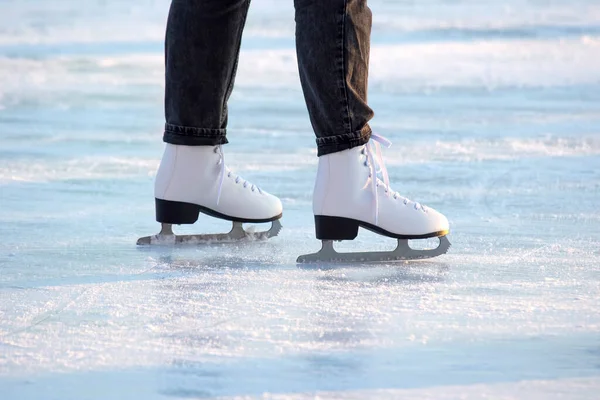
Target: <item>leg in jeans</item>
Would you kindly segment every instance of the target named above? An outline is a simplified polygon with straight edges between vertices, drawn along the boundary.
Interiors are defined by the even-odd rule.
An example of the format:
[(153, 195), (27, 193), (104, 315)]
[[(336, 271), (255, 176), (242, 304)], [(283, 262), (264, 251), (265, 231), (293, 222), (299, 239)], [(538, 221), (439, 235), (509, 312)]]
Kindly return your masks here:
[(295, 0), (296, 16), (296, 43), (300, 76), (303, 90), (312, 125), (317, 138), (318, 156), (325, 155), (363, 145), (369, 141), (371, 130), (367, 122), (373, 117), (373, 112), (367, 104), (367, 90), (372, 16), (366, 0)]
[(233, 85), (237, 66), (242, 34), (249, 6), (250, 0), (172, 0), (167, 26), (165, 47), (166, 77), (165, 109), (166, 119), (164, 141), (173, 144), (193, 146), (226, 144), (227, 104)]
[[(385, 139), (372, 133), (368, 123), (374, 114), (367, 104), (367, 88), (370, 47), (371, 13), (366, 0), (295, 0), (296, 16), (296, 42), (301, 82), (312, 125), (317, 138), (319, 162), (313, 198), (313, 212), (315, 216), (316, 237), (323, 240), (351, 240), (356, 237), (360, 226), (386, 236), (402, 239), (412, 239), (443, 236), (449, 231), (447, 219), (436, 211), (404, 198), (390, 188), (387, 174), (377, 142), (388, 143)], [(382, 176), (380, 180), (376, 177), (380, 170)], [(439, 251), (427, 255), (440, 255)]]
[(167, 143), (155, 181), (156, 215), (157, 221), (166, 224), (193, 224), (201, 212), (215, 217), (238, 222), (263, 222), (276, 220), (281, 217), (282, 207), (279, 199), (236, 175), (226, 167), (224, 151), (221, 145), (226, 144), (227, 102), (232, 90), (237, 66), (242, 34), (250, 0), (172, 0), (166, 35), (166, 82), (165, 105), (166, 122), (163, 140)]

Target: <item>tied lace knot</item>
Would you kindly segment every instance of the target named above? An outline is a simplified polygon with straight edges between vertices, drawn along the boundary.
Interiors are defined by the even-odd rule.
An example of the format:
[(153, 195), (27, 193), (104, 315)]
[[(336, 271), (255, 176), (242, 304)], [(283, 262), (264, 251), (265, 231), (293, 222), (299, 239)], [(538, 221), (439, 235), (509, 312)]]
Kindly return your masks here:
[[(225, 159), (224, 154), (222, 149), (222, 145), (215, 146), (214, 152), (219, 155), (219, 160), (216, 164), (220, 166), (219, 183), (217, 195), (216, 204), (219, 205), (224, 180), (226, 176), (230, 178), (233, 174), (225, 165)], [(255, 185), (249, 182), (244, 180), (239, 176), (235, 176), (235, 183), (237, 184), (243, 181), (243, 187), (246, 188), (249, 186), (253, 192), (257, 190), (262, 194), (263, 193), (261, 189)]]
[[(380, 135), (373, 133), (371, 135), (371, 141), (365, 145), (365, 151), (362, 152), (366, 157), (365, 165), (369, 167), (369, 176), (371, 179), (371, 183), (374, 201), (374, 215), (375, 225), (378, 226), (379, 210), (379, 198), (377, 190), (379, 186), (384, 186), (386, 196), (393, 195), (393, 199), (402, 199), (405, 205), (409, 204), (410, 200), (393, 191), (390, 187), (389, 180), (389, 176), (383, 158), (381, 150), (381, 144), (387, 148), (391, 147), (392, 142)], [(420, 204), (415, 203), (415, 209), (427, 210)], [(377, 176), (380, 172), (382, 176), (383, 180), (382, 182)]]

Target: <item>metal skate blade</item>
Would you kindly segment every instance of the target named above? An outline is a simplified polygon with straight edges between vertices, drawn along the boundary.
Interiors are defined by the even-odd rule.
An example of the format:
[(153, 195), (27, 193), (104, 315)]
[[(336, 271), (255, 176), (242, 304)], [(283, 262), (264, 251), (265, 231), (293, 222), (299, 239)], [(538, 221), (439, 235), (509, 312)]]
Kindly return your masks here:
[(143, 237), (137, 240), (137, 245), (161, 245), (165, 246), (174, 245), (187, 245), (217, 243), (227, 243), (243, 241), (265, 240), (278, 235), (282, 228), (281, 222), (278, 220), (273, 221), (270, 229), (266, 231), (256, 231), (244, 230), (242, 222), (233, 222), (231, 231), (227, 233), (215, 234), (177, 235), (173, 233), (171, 224), (162, 224), (162, 228), (159, 234), (151, 236)]
[(433, 249), (416, 250), (409, 247), (408, 240), (399, 239), (396, 249), (392, 251), (382, 252), (361, 252), (339, 253), (333, 248), (333, 241), (326, 240), (322, 242), (322, 247), (320, 252), (299, 256), (296, 263), (318, 263), (323, 262), (327, 263), (348, 262), (381, 262), (392, 261), (415, 260), (435, 257), (446, 253), (451, 245), (447, 237), (443, 236), (439, 238), (439, 246)]

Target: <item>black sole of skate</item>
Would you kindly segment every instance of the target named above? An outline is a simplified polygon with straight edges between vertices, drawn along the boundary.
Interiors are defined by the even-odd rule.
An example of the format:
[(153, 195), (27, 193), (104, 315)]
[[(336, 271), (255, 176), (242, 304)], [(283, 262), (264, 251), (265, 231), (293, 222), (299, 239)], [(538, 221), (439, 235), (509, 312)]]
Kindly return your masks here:
[[(199, 205), (188, 203), (156, 199), (156, 220), (162, 224), (161, 231), (156, 235), (139, 238), (136, 245), (164, 245), (187, 244), (196, 244), (222, 242), (235, 242), (247, 240), (264, 240), (278, 235), (282, 228), (280, 221), (282, 214), (268, 219), (245, 219), (229, 216)], [(197, 221), (200, 213), (221, 219), (233, 222), (231, 231), (227, 233), (213, 234), (177, 235), (173, 233), (172, 225), (192, 224)], [(243, 227), (243, 223), (266, 223), (271, 222), (271, 229), (264, 231), (246, 231)]]
[(332, 240), (336, 241), (347, 240), (352, 240), (356, 238), (360, 227), (387, 237), (406, 240), (415, 239), (424, 239), (438, 237), (447, 235), (449, 231), (439, 231), (418, 235), (402, 235), (393, 233), (369, 223), (349, 218), (329, 216), (315, 216), (315, 228), (317, 240)]
[(156, 221), (162, 223), (175, 225), (186, 224), (192, 224), (197, 221), (200, 213), (202, 213), (217, 218), (234, 222), (251, 223), (263, 223), (272, 222), (281, 218), (282, 214), (270, 218), (262, 219), (244, 219), (223, 214), (206, 207), (190, 203), (164, 200), (160, 199), (155, 199)]
[[(401, 235), (392, 233), (368, 223), (349, 218), (326, 216), (315, 216), (315, 226), (317, 239), (322, 240), (322, 248), (318, 253), (299, 256), (296, 263), (322, 263), (351, 262), (375, 262), (396, 261), (415, 260), (435, 257), (447, 253), (451, 245), (447, 237), (448, 231), (440, 231), (419, 235)], [(359, 227), (366, 229), (384, 236), (397, 239), (399, 243), (394, 251), (382, 252), (362, 252), (338, 253), (333, 246), (333, 241), (352, 240), (357, 237)], [(439, 244), (436, 248), (420, 250), (411, 248), (407, 241), (413, 239), (426, 239), (429, 238), (439, 238)]]

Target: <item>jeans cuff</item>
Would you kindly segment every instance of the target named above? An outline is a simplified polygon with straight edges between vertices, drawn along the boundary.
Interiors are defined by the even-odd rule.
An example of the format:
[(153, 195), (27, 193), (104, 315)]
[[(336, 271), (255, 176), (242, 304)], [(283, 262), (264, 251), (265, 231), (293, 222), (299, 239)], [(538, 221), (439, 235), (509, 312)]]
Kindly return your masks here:
[(335, 136), (321, 137), (316, 139), (318, 151), (317, 156), (321, 156), (349, 149), (366, 144), (370, 139), (372, 131), (369, 125), (367, 123), (361, 130), (350, 133)]
[(212, 145), (220, 145), (228, 143), (226, 136), (226, 129), (215, 129), (181, 126), (166, 123), (163, 138), (164, 142), (177, 145), (197, 146)]

